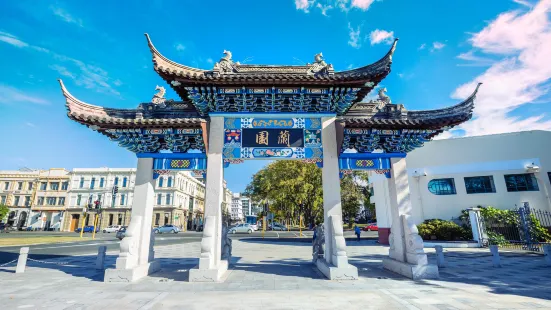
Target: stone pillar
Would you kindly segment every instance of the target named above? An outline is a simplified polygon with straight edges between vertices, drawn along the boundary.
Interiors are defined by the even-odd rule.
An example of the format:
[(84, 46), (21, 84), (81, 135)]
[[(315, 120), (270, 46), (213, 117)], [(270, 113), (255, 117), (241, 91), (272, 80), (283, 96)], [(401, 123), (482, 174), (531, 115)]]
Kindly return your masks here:
[(137, 280), (160, 269), (160, 263), (150, 256), (150, 245), (154, 197), (153, 158), (138, 158), (138, 163), (134, 193), (134, 197), (131, 212), (131, 219), (124, 238), (120, 244), (120, 253), (117, 259), (115, 269), (107, 269), (105, 272), (104, 282), (132, 282)]
[(410, 219), (411, 209), (410, 192), (405, 158), (391, 158), (391, 177), (388, 183), (391, 223), (391, 233), (389, 237), (390, 248), (389, 251), (389, 258), (383, 259), (383, 267), (389, 270), (403, 275), (414, 280), (421, 279), (438, 277), (438, 267), (435, 265), (429, 265), (423, 249), (423, 240), (418, 234), (418, 230)]
[(339, 157), (336, 139), (335, 117), (324, 117), (322, 120), (322, 137), (323, 157), (322, 180), (323, 184), (324, 216), (325, 246), (324, 259), (318, 259), (315, 264), (321, 272), (328, 278), (332, 280), (337, 279), (358, 279), (358, 273), (357, 268), (349, 264), (346, 252), (345, 240), (343, 234), (339, 171), (338, 156)]
[(198, 266), (190, 270), (189, 279), (190, 282), (215, 282), (219, 281), (227, 270), (228, 266), (227, 260), (221, 260), (222, 217), (221, 207), (223, 199), (223, 165), (222, 152), (224, 140), (224, 117), (218, 117), (212, 116), (210, 119), (209, 141), (207, 157), (207, 167), (206, 190), (205, 209), (204, 214), (205, 218), (203, 235), (201, 243), (201, 254)]

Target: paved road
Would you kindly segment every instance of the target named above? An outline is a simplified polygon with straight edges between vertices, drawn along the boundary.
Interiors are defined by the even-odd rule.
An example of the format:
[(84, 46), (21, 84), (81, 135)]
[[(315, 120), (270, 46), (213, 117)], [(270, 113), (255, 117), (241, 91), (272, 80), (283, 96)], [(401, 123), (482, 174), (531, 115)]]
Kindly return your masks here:
[[(31, 258), (42, 259), (67, 256), (95, 254), (99, 246), (107, 246), (107, 251), (118, 251), (120, 241), (116, 238), (114, 233), (108, 234), (100, 233), (96, 235), (96, 240), (87, 240), (72, 242), (57, 243), (30, 245), (30, 252)], [(156, 235), (156, 246), (176, 244), (182, 244), (201, 241), (202, 232), (182, 232), (177, 234), (164, 234)], [(46, 236), (75, 236), (78, 234), (72, 233), (48, 232), (12, 232), (8, 234), (0, 234), (0, 238), (18, 238)], [(264, 238), (269, 239), (298, 239), (300, 232), (290, 231), (268, 231), (264, 233)], [(16, 258), (21, 246), (10, 246), (8, 247), (0, 247), (0, 265)], [(230, 235), (231, 239), (254, 238), (261, 238), (263, 235), (261, 231), (257, 231), (251, 234), (240, 234)], [(362, 232), (362, 238), (377, 238), (377, 232)], [(312, 239), (313, 231), (302, 231), (303, 238)], [(353, 232), (345, 231), (345, 237), (349, 238), (354, 236)]]

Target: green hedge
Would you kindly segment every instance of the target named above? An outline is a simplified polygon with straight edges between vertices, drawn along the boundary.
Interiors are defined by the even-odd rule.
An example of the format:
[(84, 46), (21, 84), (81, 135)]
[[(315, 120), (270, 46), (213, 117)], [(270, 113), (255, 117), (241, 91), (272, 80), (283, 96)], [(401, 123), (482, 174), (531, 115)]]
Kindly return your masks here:
[(453, 241), (470, 240), (472, 239), (472, 231), (464, 227), (458, 225), (451, 221), (447, 221), (438, 219), (430, 219), (425, 221), (417, 227), (419, 231), (419, 235), (425, 240)]

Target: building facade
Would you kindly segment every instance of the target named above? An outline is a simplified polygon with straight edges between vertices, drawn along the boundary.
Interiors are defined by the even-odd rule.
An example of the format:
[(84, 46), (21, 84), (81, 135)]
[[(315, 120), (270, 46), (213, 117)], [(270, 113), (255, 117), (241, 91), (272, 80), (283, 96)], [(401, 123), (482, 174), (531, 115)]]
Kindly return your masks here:
[(249, 216), (253, 215), (252, 204), (251, 199), (248, 197), (241, 195), (242, 210), (243, 210), (244, 215)]
[(36, 185), (40, 175), (40, 171), (25, 168), (18, 170), (10, 170), (0, 171), (0, 205), (8, 206), (9, 212), (5, 218), (0, 220), (13, 227), (21, 228), (26, 226), (31, 212), (31, 207), (34, 195), (36, 191)]
[(244, 219), (244, 215), (242, 202), (240, 193), (234, 193), (231, 202), (231, 217), (232, 221), (241, 221)]
[[(94, 225), (94, 218), (96, 214), (93, 210), (98, 201), (103, 211), (98, 218), (98, 227), (103, 228), (112, 225), (128, 225), (130, 218), (130, 211), (133, 201), (133, 193), (135, 181), (135, 175), (136, 169), (132, 168), (105, 168), (76, 168), (72, 170), (70, 184), (68, 204), (67, 203), (66, 214), (63, 224), (63, 231), (73, 231), (77, 228), (83, 225)], [(115, 186), (117, 187), (117, 194), (112, 193)]]
[[(410, 189), (411, 207), (411, 215), (414, 223), (418, 224), (427, 219), (440, 219), (449, 220), (460, 215), (461, 210), (479, 206), (491, 206), (501, 209), (512, 209), (521, 207), (525, 201), (534, 209), (551, 211), (551, 200), (549, 194), (551, 190), (551, 144), (551, 131), (528, 131), (503, 134), (430, 141), (422, 148), (417, 149), (407, 155), (407, 169)], [(373, 195), (372, 200), (375, 204), (380, 235), (387, 236), (391, 224), (389, 210), (388, 180), (377, 176), (372, 176)]]
[(26, 225), (34, 230), (61, 230), (64, 219), (67, 202), (67, 197), (70, 185), (70, 171), (62, 168), (52, 168), (52, 169), (40, 171), (35, 190), (34, 197), (31, 207), (31, 215)]

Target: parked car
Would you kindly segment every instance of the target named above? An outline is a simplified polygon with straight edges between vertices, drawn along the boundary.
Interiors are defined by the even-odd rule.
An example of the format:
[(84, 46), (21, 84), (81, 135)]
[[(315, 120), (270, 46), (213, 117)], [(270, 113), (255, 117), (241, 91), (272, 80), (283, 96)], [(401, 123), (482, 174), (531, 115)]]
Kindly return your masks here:
[[(94, 226), (90, 225), (84, 227), (84, 233), (92, 233), (94, 230)], [(76, 234), (77, 233), (80, 233), (82, 229), (82, 228), (78, 227), (80, 228), (75, 229)], [(100, 232), (99, 231), (99, 227), (96, 228), (96, 233)]]
[(163, 226), (155, 228), (154, 231), (155, 234), (166, 233), (178, 233), (180, 230), (177, 226), (173, 225), (168, 225), (168, 224)]
[(369, 224), (362, 229), (365, 231), (378, 231), (378, 228), (377, 223), (371, 223)]
[(281, 224), (276, 224), (278, 223), (271, 225), (270, 224), (270, 229), (276, 231), (286, 231), (287, 229), (287, 227)]
[(116, 235), (116, 239), (117, 238), (120, 240), (122, 240), (125, 236), (126, 231), (127, 227), (128, 226), (123, 226), (117, 231)]
[(237, 226), (233, 227), (229, 230), (229, 233), (233, 234), (238, 233), (246, 233), (250, 234), (254, 231), (251, 225), (252, 224), (245, 223), (243, 224), (238, 224)]
[(254, 231), (257, 231), (258, 229), (258, 225), (256, 224), (250, 224)]
[(122, 227), (122, 225), (112, 225), (103, 229), (103, 233), (110, 233), (114, 232), (115, 233), (119, 231)]

